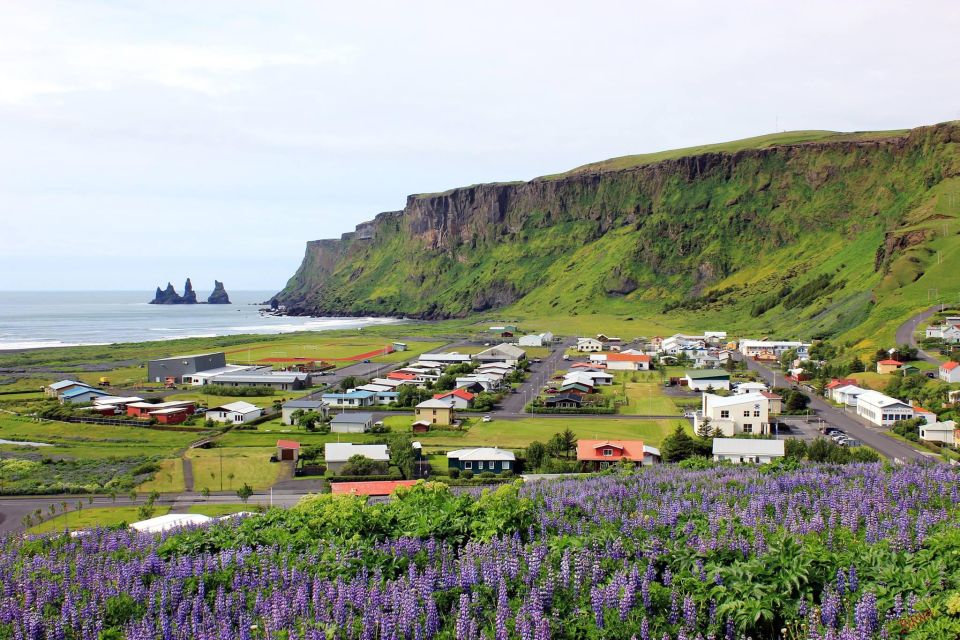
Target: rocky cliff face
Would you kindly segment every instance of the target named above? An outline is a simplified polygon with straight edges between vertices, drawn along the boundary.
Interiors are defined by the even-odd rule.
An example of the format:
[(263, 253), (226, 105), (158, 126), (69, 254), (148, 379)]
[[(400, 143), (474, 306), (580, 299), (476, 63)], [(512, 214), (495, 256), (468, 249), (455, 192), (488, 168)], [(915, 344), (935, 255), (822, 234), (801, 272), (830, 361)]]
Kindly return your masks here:
[(231, 304), (231, 302), (228, 294), (225, 290), (223, 283), (217, 280), (215, 280), (214, 290), (207, 299), (207, 304)]
[[(823, 141), (699, 155), (612, 171), (585, 171), (521, 183), (475, 185), (438, 194), (409, 196), (403, 210), (383, 213), (339, 239), (309, 241), (301, 267), (273, 301), (293, 313), (401, 315), (426, 318), (454, 317), (510, 305), (569, 313), (588, 305), (595, 309), (626, 302), (681, 301), (703, 294), (736, 273), (756, 269), (763, 256), (818, 242), (871, 243), (863, 268), (873, 270), (878, 248), (888, 251), (881, 236), (905, 224), (908, 212), (929, 196), (939, 183), (960, 174), (957, 148), (960, 126), (950, 123), (894, 135), (854, 135)], [(785, 270), (798, 279), (817, 265), (808, 261)]]

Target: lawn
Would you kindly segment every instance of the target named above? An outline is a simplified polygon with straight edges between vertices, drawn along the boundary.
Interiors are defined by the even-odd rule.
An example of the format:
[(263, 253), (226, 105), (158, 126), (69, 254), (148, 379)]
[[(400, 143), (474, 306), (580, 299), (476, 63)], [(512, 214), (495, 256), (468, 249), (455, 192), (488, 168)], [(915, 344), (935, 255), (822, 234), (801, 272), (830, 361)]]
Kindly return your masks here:
[(218, 447), (210, 449), (191, 449), (187, 454), (192, 463), (194, 479), (194, 490), (199, 491), (206, 487), (213, 491), (221, 491), (221, 468), (222, 470), (222, 490), (227, 491), (237, 490), (246, 482), (256, 489), (264, 489), (273, 485), (277, 480), (282, 467), (279, 463), (271, 463), (269, 459), (277, 451), (273, 445), (269, 447)]
[(891, 378), (890, 374), (882, 375), (872, 371), (853, 373), (849, 375), (850, 378), (856, 380), (858, 385), (878, 391), (883, 391)]
[(214, 517), (218, 517), (235, 513), (254, 510), (256, 506), (252, 505), (239, 503), (233, 503), (231, 504), (205, 504), (195, 505), (189, 509), (189, 513), (198, 514)]
[(619, 406), (619, 413), (626, 414), (651, 415), (680, 415), (680, 409), (671, 397), (665, 395), (663, 385), (657, 373), (647, 372), (615, 372), (614, 385), (600, 388), (605, 395), (626, 395), (629, 404)]
[[(62, 531), (68, 529), (72, 530), (93, 528), (98, 526), (106, 527), (135, 522), (142, 520), (138, 513), (138, 506), (125, 506), (123, 507), (106, 507), (84, 508), (78, 512), (74, 510), (56, 516), (30, 528), (27, 533), (36, 534)], [(169, 512), (170, 507), (166, 506), (154, 507), (153, 517), (164, 515)]]
[(315, 334), (301, 334), (293, 336), (279, 338), (237, 347), (226, 351), (228, 360), (232, 363), (245, 364), (260, 363), (269, 359), (304, 358), (327, 361), (339, 367), (364, 359), (368, 359), (380, 362), (400, 362), (410, 359), (415, 359), (421, 353), (441, 347), (445, 343), (437, 342), (405, 341), (408, 346), (408, 350), (389, 353), (383, 353), (394, 340), (377, 336), (361, 335), (334, 337), (327, 336), (319, 337)]
[[(233, 430), (223, 435), (218, 441), (222, 446), (231, 447), (275, 447), (277, 439), (287, 439), (299, 442), (301, 446), (320, 445), (327, 442), (336, 442), (340, 441), (361, 442), (370, 440), (376, 437), (372, 434), (340, 434), (334, 433), (326, 434), (312, 433), (300, 428), (282, 425), (278, 419), (258, 425), (257, 430)], [(413, 421), (412, 412), (403, 416), (392, 416), (388, 419), (395, 427), (394, 431), (402, 431), (402, 427), (409, 428)], [(401, 417), (406, 420), (395, 420)]]
[(219, 396), (199, 391), (204, 387), (196, 387), (196, 391), (192, 389), (188, 391), (169, 396), (166, 400), (189, 401), (195, 401), (209, 408), (240, 401), (248, 402), (262, 408), (270, 407), (276, 401), (284, 401), (304, 396), (305, 391), (290, 391), (278, 392), (272, 395), (242, 396)]
[(159, 462), (160, 470), (156, 472), (153, 479), (140, 485), (137, 489), (141, 492), (150, 492), (155, 491), (163, 493), (181, 492), (185, 490), (183, 471), (183, 463), (181, 458), (173, 458), (163, 460)]

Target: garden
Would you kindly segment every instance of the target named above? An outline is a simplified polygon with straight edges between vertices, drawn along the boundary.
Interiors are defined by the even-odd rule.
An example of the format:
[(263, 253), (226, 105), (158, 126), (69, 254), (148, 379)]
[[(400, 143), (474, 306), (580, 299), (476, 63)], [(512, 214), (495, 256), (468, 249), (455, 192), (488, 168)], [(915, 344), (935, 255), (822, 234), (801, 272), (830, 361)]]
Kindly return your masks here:
[(572, 479), (505, 486), (495, 491), (454, 493), (444, 485), (426, 483), (398, 491), (393, 501), (373, 503), (352, 496), (312, 495), (290, 510), (280, 509), (206, 527), (145, 536), (122, 528), (100, 529), (78, 537), (53, 535), (0, 538), (0, 638), (142, 639), (153, 638), (454, 638), (527, 639), (568, 638), (866, 640), (882, 638), (942, 639), (960, 635), (960, 474), (948, 465), (888, 466), (872, 464), (745, 467), (715, 466), (694, 470), (665, 466)]

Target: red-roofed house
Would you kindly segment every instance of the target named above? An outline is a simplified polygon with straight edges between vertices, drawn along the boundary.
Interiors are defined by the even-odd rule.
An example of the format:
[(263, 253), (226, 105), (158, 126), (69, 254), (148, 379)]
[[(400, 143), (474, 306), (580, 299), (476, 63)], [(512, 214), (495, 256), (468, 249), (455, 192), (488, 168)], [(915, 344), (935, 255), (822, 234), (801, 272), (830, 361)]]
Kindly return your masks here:
[(897, 360), (889, 359), (877, 361), (877, 373), (883, 375), (892, 373), (900, 369), (905, 364)]
[(611, 352), (606, 355), (607, 370), (627, 370), (631, 371), (642, 370), (649, 370), (651, 366), (651, 356), (644, 354), (628, 354)]
[(621, 441), (599, 440), (577, 440), (577, 459), (583, 467), (594, 471), (606, 468), (612, 464), (618, 463), (623, 459), (638, 465), (644, 464), (644, 446), (642, 441), (625, 440)]
[(960, 382), (960, 363), (953, 361), (949, 361), (939, 366), (939, 376), (941, 380), (950, 383)]
[(393, 380), (405, 381), (414, 380), (416, 377), (416, 375), (408, 372), (395, 371), (387, 374), (387, 378)]
[(390, 495), (399, 487), (409, 487), (415, 485), (417, 480), (402, 480), (398, 481), (374, 481), (352, 482), (337, 482), (331, 483), (331, 494), (339, 494), (365, 496), (386, 496)]
[(933, 412), (919, 406), (914, 406), (914, 418), (921, 418), (925, 420), (926, 424), (932, 424), (937, 422), (937, 415)]
[(605, 361), (599, 361), (595, 362), (578, 362), (571, 365), (570, 369), (590, 369), (605, 370), (607, 367)]
[(768, 413), (771, 415), (782, 413), (782, 397), (775, 393), (767, 391), (760, 391), (759, 393), (763, 396), (768, 399)]
[(281, 461), (291, 461), (296, 463), (299, 457), (300, 444), (295, 441), (281, 439), (277, 441), (277, 451), (278, 449), (277, 459)]
[(856, 385), (857, 381), (853, 379), (843, 378), (836, 379), (836, 377), (824, 386), (824, 395), (828, 398), (836, 402), (840, 401), (835, 397), (833, 393), (835, 390), (845, 386)]
[(454, 409), (466, 409), (472, 406), (475, 395), (462, 388), (451, 391), (434, 395), (433, 399), (446, 400), (452, 402)]

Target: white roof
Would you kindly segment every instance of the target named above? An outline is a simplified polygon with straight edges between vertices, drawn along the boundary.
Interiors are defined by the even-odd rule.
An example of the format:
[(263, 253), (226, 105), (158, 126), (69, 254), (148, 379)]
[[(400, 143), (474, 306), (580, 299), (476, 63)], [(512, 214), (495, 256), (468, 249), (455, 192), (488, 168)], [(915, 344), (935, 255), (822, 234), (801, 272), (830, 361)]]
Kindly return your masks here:
[(741, 347), (753, 347), (776, 346), (794, 347), (811, 346), (807, 343), (792, 341), (760, 340), (743, 340), (739, 343)]
[(737, 385), (737, 389), (758, 389), (765, 390), (767, 389), (767, 385), (757, 382), (744, 382)]
[(482, 357), (486, 355), (498, 355), (502, 354), (509, 357), (519, 358), (525, 355), (526, 351), (514, 345), (505, 343), (503, 344), (499, 344), (479, 353), (477, 357)]
[(73, 385), (79, 385), (88, 386), (83, 383), (67, 379), (68, 380), (62, 380), (48, 385), (48, 388), (55, 390), (57, 390)]
[(728, 406), (751, 403), (767, 403), (768, 399), (760, 393), (750, 393), (728, 396), (722, 396), (704, 393), (704, 396), (709, 407), (719, 407)]
[(425, 408), (429, 409), (434, 408), (444, 408), (448, 409), (452, 407), (452, 402), (439, 399), (432, 399), (419, 403), (415, 408)]
[(504, 461), (511, 461), (515, 460), (515, 456), (512, 452), (503, 450), (495, 447), (481, 447), (470, 449), (461, 449), (448, 452), (446, 457), (464, 460), (476, 460), (485, 461), (489, 460)]
[(784, 456), (784, 441), (746, 438), (713, 438), (713, 455), (739, 455)]
[(390, 391), (394, 390), (393, 386), (384, 385), (380, 384), (374, 384), (372, 383), (356, 387), (357, 390), (363, 390), (375, 392)]
[(242, 401), (238, 401), (219, 406), (211, 409), (212, 412), (216, 410), (232, 412), (244, 414), (256, 411), (260, 411), (260, 408), (250, 403)]
[(921, 425), (921, 428), (927, 431), (950, 432), (954, 431), (956, 428), (956, 422), (952, 420), (947, 420), (949, 421), (937, 422), (925, 425)]
[(876, 391), (866, 390), (858, 395), (858, 403), (866, 403), (880, 408), (884, 408), (898, 404), (906, 406), (910, 406), (905, 402), (891, 397)]
[(866, 390), (855, 385), (846, 385), (841, 387), (834, 389), (833, 393), (837, 393), (849, 395), (863, 394)]
[(142, 402), (143, 398), (134, 396), (132, 397), (108, 396), (102, 396), (104, 397), (93, 398), (93, 405), (105, 405), (128, 404), (138, 402)]
[(387, 445), (359, 445), (351, 443), (326, 443), (324, 446), (324, 457), (327, 462), (344, 462), (354, 455), (361, 455), (367, 458), (378, 461), (389, 461), (389, 451)]
[(218, 375), (237, 372), (257, 368), (257, 365), (235, 365), (229, 364), (224, 366), (196, 372), (191, 374), (185, 374), (185, 377), (197, 378), (204, 379), (218, 376)]
[(645, 454), (651, 454), (660, 457), (661, 455), (660, 451), (658, 448), (647, 445), (643, 445), (643, 450)]
[(185, 526), (206, 524), (212, 520), (212, 518), (201, 514), (168, 514), (132, 523), (129, 525), (131, 529), (141, 532), (148, 533), (156, 533), (165, 531), (173, 528)]

